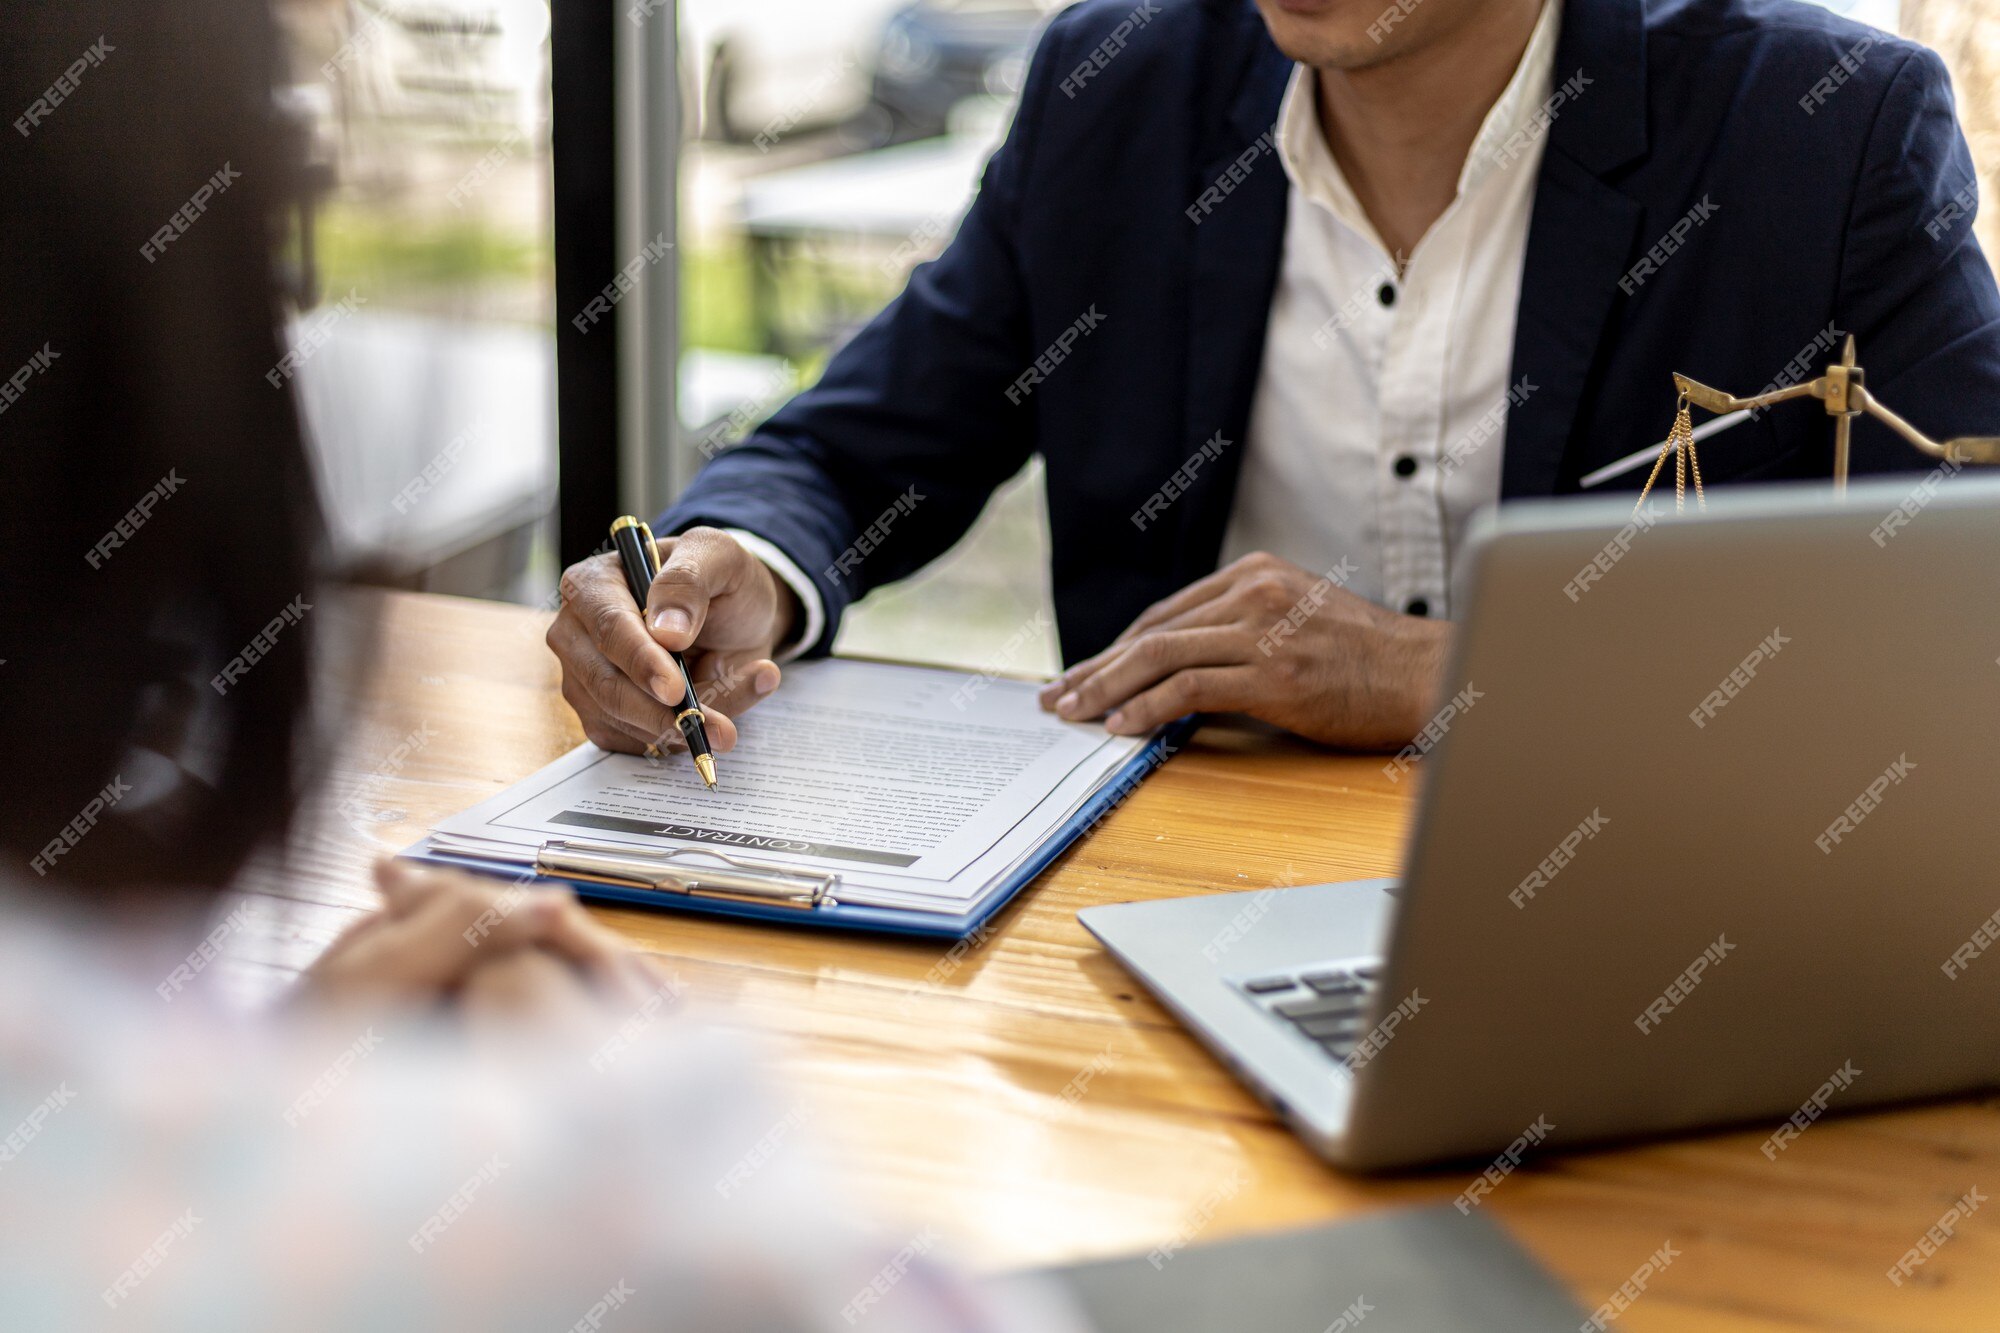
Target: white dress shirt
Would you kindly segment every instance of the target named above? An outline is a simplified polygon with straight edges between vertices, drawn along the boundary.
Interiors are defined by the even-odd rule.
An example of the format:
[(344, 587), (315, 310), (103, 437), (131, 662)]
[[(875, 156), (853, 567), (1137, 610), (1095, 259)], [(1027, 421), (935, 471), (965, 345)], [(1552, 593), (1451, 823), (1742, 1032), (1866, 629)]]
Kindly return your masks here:
[(1449, 617), (1462, 600), (1451, 587), (1474, 510), (1499, 499), (1505, 410), (1539, 386), (1509, 384), (1521, 276), (1554, 67), (1560, 3), (1548, 0), (1514, 76), (1483, 122), (1460, 173), (1456, 197), (1409, 255), (1401, 275), (1329, 150), (1316, 113), (1316, 79), (1310, 67), (1296, 67), (1280, 108), (1276, 147), (1291, 184), (1283, 256), (1222, 560), (1264, 550), (1319, 574), (1348, 562), (1344, 587), (1393, 610)]
[[(1471, 515), (1499, 497), (1505, 411), (1540, 386), (1508, 383), (1525, 249), (1552, 88), (1561, 0), (1547, 0), (1514, 75), (1486, 117), (1460, 173), (1457, 195), (1399, 270), (1332, 156), (1316, 115), (1317, 81), (1310, 67), (1296, 66), (1278, 113), (1276, 151), (1291, 183), (1281, 265), (1222, 559), (1266, 550), (1318, 574), (1338, 569), (1344, 587), (1394, 610), (1449, 617), (1463, 598), (1451, 586)], [(793, 652), (815, 643), (825, 623), (824, 607), (810, 579), (767, 540), (735, 532), (800, 598), (805, 616)]]

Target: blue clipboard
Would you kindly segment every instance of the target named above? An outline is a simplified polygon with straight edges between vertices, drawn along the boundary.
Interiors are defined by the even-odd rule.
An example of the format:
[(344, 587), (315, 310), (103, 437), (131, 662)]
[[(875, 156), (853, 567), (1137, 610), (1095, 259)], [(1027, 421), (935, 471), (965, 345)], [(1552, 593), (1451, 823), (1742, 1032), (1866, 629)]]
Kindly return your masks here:
[[(559, 875), (536, 875), (537, 882), (567, 884), (585, 902), (764, 921), (802, 927), (848, 930), (954, 940), (973, 935), (1030, 884), (1071, 845), (1127, 797), (1145, 777), (1184, 745), (1199, 727), (1198, 718), (1187, 717), (1165, 727), (1028, 856), (998, 893), (991, 894), (974, 914), (949, 916), (909, 909), (826, 903), (806, 908), (697, 896), (665, 890), (605, 883)], [(428, 835), (400, 853), (404, 859), (519, 881), (523, 870), (437, 848)]]

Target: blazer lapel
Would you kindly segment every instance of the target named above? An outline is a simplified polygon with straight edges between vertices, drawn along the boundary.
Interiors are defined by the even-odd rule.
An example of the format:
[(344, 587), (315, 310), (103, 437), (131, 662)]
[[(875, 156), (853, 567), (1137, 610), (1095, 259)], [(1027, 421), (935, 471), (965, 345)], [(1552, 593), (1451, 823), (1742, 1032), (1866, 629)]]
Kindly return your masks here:
[[(1172, 581), (1176, 588), (1214, 570), (1230, 511), (1282, 252), (1289, 183), (1276, 153), (1274, 129), (1278, 108), (1293, 66), (1272, 44), (1254, 8), (1246, 3), (1236, 17), (1243, 55), (1221, 85), (1232, 94), (1225, 119), (1204, 137), (1188, 198), (1198, 206), (1204, 189), (1229, 183), (1224, 173), (1241, 160), (1240, 181), (1195, 220), (1181, 222), (1193, 230), (1189, 273), (1184, 432), (1175, 465), (1202, 452), (1205, 462), (1179, 508)], [(1207, 445), (1217, 435), (1228, 445)]]
[(1586, 81), (1555, 113), (1540, 169), (1524, 264), (1510, 383), (1535, 386), (1508, 415), (1503, 456), (1502, 498), (1548, 495), (1575, 485), (1564, 459), (1571, 454), (1578, 409), (1618, 291), (1618, 280), (1633, 259), (1643, 217), (1643, 207), (1602, 178), (1645, 153), (1647, 141), (1643, 8), (1630, 0), (1567, 0), (1553, 80), (1559, 88), (1579, 76)]
[(1623, 274), (1630, 262), (1643, 211), (1641, 206), (1551, 150), (1544, 160), (1531, 222), (1516, 328), (1511, 384), (1533, 386), (1507, 414), (1502, 465), (1502, 498), (1551, 495), (1574, 484), (1564, 468), (1582, 394)]

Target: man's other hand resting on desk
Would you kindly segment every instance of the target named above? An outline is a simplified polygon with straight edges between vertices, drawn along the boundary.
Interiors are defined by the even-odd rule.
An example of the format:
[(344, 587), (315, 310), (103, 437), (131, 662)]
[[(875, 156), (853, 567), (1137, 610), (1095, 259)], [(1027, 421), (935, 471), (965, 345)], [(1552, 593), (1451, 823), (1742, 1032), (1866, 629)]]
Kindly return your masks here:
[(1109, 731), (1139, 735), (1193, 712), (1240, 712), (1317, 741), (1354, 748), (1389, 748), (1403, 744), (1420, 729), (1431, 707), (1450, 634), (1449, 624), (1389, 611), (1338, 586), (1337, 571), (1319, 575), (1262, 552), (1248, 555), (1150, 607), (1101, 652), (1067, 669), (1041, 692), (1042, 705), (1071, 720), (1103, 718)]

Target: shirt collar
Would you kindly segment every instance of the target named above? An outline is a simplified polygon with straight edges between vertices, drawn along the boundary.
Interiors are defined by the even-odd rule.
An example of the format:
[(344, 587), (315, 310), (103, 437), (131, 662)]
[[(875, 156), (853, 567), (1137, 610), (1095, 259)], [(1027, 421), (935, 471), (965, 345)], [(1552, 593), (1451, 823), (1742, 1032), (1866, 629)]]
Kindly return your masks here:
[[(1518, 133), (1534, 134), (1539, 110), (1552, 88), (1562, 0), (1546, 0), (1513, 76), (1485, 117), (1459, 175), (1458, 196), (1463, 198), (1502, 165), (1539, 161), (1539, 155), (1501, 151)], [(1294, 187), (1381, 248), (1380, 240), (1328, 147), (1317, 118), (1317, 84), (1311, 67), (1295, 63), (1280, 106), (1277, 124), (1277, 149), (1282, 166)]]

